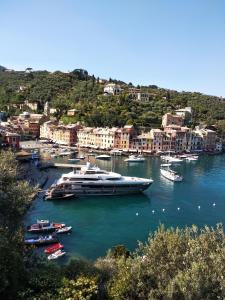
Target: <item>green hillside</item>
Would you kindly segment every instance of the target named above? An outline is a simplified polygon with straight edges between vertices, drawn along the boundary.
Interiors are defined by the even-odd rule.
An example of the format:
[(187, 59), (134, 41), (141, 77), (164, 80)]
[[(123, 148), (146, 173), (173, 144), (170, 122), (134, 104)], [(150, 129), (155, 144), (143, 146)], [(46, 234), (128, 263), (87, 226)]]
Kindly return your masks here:
[[(69, 73), (65, 73), (58, 71), (53, 73), (46, 71), (34, 71), (30, 70), (24, 71), (7, 71), (4, 67), (0, 67), (0, 109), (5, 111), (8, 104), (21, 102), (25, 100), (40, 102), (40, 110), (42, 110), (45, 102), (49, 100), (50, 106), (58, 108), (58, 117), (62, 117), (65, 123), (80, 121), (89, 126), (122, 126), (126, 124), (134, 124), (138, 126), (149, 127), (158, 127), (161, 123), (161, 116), (166, 112), (187, 106), (191, 106), (194, 111), (193, 125), (203, 122), (209, 125), (215, 124), (222, 128), (225, 127), (225, 100), (215, 96), (206, 95), (196, 92), (181, 92), (160, 88), (154, 85), (144, 86), (140, 87), (142, 91), (149, 92), (151, 96), (149, 102), (141, 103), (132, 99), (128, 92), (128, 88), (133, 86), (131, 83), (127, 84), (118, 80), (118, 82), (123, 89), (123, 94), (115, 96), (104, 96), (103, 93), (104, 84), (100, 83), (98, 78), (88, 75), (87, 71), (77, 69)], [(76, 116), (70, 118), (62, 115), (69, 108), (76, 108), (78, 111)], [(10, 113), (16, 113), (12, 109)], [(109, 81), (117, 82), (114, 79)]]

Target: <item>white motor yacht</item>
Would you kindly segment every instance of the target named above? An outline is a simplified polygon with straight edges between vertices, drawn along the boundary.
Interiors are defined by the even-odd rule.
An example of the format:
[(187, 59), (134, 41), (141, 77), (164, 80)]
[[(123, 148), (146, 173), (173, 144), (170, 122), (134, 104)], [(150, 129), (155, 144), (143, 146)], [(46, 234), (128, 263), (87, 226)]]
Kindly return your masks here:
[(59, 180), (55, 184), (50, 187), (49, 192), (54, 197), (58, 195), (73, 194), (76, 196), (83, 196), (114, 195), (118, 195), (138, 193), (145, 190), (152, 184), (153, 180), (144, 178), (133, 177), (123, 176), (117, 173), (103, 170), (97, 167), (92, 167), (88, 161), (86, 166), (82, 167), (80, 171), (73, 171), (67, 174), (63, 174)]
[(144, 162), (145, 160), (145, 158), (144, 157), (140, 155), (138, 156), (134, 155), (130, 155), (127, 159), (123, 160), (126, 162)]
[(172, 181), (179, 182), (183, 180), (183, 177), (180, 175), (175, 171), (169, 168), (172, 165), (170, 164), (162, 164), (160, 170), (161, 175), (168, 179)]

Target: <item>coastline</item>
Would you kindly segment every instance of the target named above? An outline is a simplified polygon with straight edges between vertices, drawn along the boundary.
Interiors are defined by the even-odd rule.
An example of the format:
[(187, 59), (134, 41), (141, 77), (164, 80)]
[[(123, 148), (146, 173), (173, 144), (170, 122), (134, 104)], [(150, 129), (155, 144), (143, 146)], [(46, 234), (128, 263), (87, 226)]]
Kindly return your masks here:
[(32, 187), (37, 188), (37, 190), (34, 194), (32, 199), (33, 201), (36, 197), (39, 191), (39, 189), (42, 189), (48, 180), (49, 178), (48, 171), (46, 170), (42, 170), (35, 166), (32, 161), (28, 161), (30, 162), (24, 162), (20, 164), (20, 175), (18, 179), (27, 181)]

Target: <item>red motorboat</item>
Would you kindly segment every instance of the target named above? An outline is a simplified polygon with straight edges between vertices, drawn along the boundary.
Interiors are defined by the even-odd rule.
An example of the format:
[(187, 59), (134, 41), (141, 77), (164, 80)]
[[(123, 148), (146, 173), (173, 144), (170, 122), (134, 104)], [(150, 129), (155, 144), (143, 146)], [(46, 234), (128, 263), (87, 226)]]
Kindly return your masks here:
[(60, 243), (57, 243), (53, 244), (53, 245), (46, 248), (45, 248), (44, 252), (46, 253), (44, 254), (51, 254), (55, 252), (64, 248), (64, 246)]

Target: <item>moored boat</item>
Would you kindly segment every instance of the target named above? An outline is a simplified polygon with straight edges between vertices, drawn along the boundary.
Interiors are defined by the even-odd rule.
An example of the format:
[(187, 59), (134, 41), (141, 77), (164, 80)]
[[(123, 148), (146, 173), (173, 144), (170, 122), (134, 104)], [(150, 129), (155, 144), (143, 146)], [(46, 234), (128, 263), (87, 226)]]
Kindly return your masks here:
[(37, 224), (48, 224), (51, 222), (48, 220), (40, 219), (42, 220), (37, 219)]
[(78, 171), (75, 170), (67, 174), (62, 174), (61, 178), (55, 184), (50, 187), (48, 194), (54, 196), (58, 195), (61, 197), (68, 194), (72, 193), (78, 197), (83, 196), (88, 196), (119, 195), (139, 193), (144, 191), (152, 184), (153, 180), (144, 178), (125, 176), (123, 176), (120, 174), (103, 170), (95, 166), (91, 166), (89, 162), (87, 165), (83, 167)]
[(172, 165), (170, 164), (163, 164), (162, 166), (161, 164), (160, 172), (162, 176), (172, 181), (179, 182), (183, 180), (183, 177), (177, 173), (177, 172), (169, 168)]
[(123, 150), (118, 149), (114, 149), (110, 151), (110, 154), (116, 156), (121, 156), (123, 154)]
[(187, 159), (185, 160), (190, 161), (197, 161), (198, 160), (198, 156), (189, 156), (185, 158)]
[(67, 233), (71, 231), (72, 230), (72, 226), (67, 226), (60, 228), (56, 230), (56, 232), (57, 234), (62, 233)]
[(73, 162), (71, 163), (75, 162), (79, 162), (81, 160), (78, 158), (71, 158), (67, 160), (69, 161), (67, 162)]
[(27, 232), (34, 233), (51, 232), (55, 231), (55, 226), (54, 228), (53, 224), (47, 223), (43, 223), (45, 224), (34, 224), (30, 226), (27, 226)]
[(47, 257), (49, 261), (50, 260), (53, 260), (63, 256), (67, 253), (66, 252), (61, 250), (59, 250), (53, 253)]
[(58, 192), (59, 193), (54, 193), (54, 191), (50, 190), (52, 191), (47, 192), (44, 197), (44, 200), (67, 200), (77, 198), (77, 197), (74, 193), (70, 193), (66, 194)]
[(129, 158), (128, 158), (123, 161), (128, 162), (144, 162), (145, 160), (145, 158), (143, 156), (139, 155), (138, 156), (134, 155), (130, 155)]
[(37, 224), (53, 224), (54, 227), (57, 228), (65, 227), (65, 223), (59, 223), (51, 222), (48, 220), (40, 219), (42, 220), (37, 219)]
[(161, 156), (161, 159), (166, 161), (170, 163), (180, 163), (184, 160), (178, 157), (166, 155), (167, 156)]
[(61, 151), (63, 152), (59, 153), (59, 156), (69, 156), (75, 154), (75, 152), (73, 151)]
[(78, 157), (77, 158), (81, 160), (85, 159), (85, 156), (81, 155)]
[(30, 245), (34, 245), (41, 246), (46, 244), (50, 244), (58, 242), (57, 236), (55, 235), (47, 235), (49, 236), (44, 236), (34, 237), (26, 238), (24, 241), (25, 244)]
[(44, 253), (47, 254), (51, 254), (55, 252), (64, 248), (64, 245), (60, 244), (62, 243), (57, 243), (55, 244), (54, 244), (45, 248)]
[(110, 160), (111, 158), (111, 156), (104, 154), (96, 156), (96, 159), (105, 160)]

